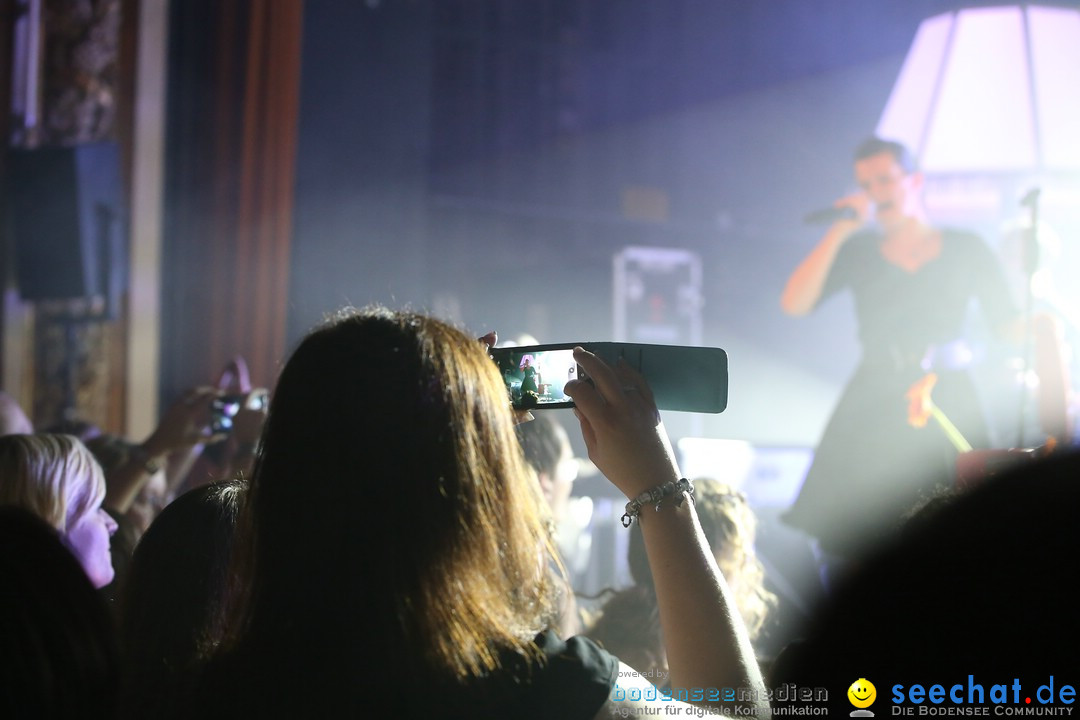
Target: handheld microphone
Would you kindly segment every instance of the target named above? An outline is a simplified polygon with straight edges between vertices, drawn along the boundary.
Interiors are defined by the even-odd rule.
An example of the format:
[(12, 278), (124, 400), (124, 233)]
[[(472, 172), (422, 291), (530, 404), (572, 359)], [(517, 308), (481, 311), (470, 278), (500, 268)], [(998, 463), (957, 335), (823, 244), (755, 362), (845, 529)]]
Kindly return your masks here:
[(852, 207), (838, 207), (832, 206), (811, 212), (804, 217), (803, 222), (810, 225), (831, 224), (837, 220), (846, 219), (853, 219), (857, 218), (857, 213)]

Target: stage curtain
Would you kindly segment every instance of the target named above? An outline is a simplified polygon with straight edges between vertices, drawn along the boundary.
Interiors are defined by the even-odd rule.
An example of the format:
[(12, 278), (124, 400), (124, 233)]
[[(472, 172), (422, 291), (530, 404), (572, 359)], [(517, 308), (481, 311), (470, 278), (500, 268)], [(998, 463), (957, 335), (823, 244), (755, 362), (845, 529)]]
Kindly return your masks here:
[(246, 359), (254, 385), (272, 386), (284, 352), (300, 76), (302, 0), (187, 0), (171, 3), (163, 264), (161, 402), (166, 405), (188, 386), (211, 383), (231, 358), (238, 355)]

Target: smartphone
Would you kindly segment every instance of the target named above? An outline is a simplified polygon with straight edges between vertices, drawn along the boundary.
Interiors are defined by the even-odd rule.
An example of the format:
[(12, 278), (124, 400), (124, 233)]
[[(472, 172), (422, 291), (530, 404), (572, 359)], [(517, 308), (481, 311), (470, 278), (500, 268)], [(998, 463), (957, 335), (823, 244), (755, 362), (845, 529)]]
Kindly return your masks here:
[(210, 427), (212, 434), (216, 435), (230, 432), (233, 426), (233, 419), (243, 405), (246, 396), (242, 394), (230, 394), (220, 396), (214, 399), (211, 404), (211, 420)]
[(574, 379), (589, 380), (573, 358), (573, 348), (580, 345), (613, 365), (621, 358), (644, 375), (650, 386), (659, 409), (692, 412), (721, 413), (727, 406), (728, 361), (726, 352), (719, 348), (608, 342), (583, 342), (492, 349), (491, 356), (498, 366), (512, 404), (517, 409), (540, 409), (573, 407), (573, 401), (562, 391), (567, 381)]
[(233, 425), (234, 419), (241, 409), (245, 407), (250, 410), (260, 410), (264, 409), (268, 400), (268, 395), (264, 392), (258, 392), (231, 394), (225, 394), (214, 399), (211, 404), (211, 420), (210, 427), (212, 434), (216, 435), (231, 432)]

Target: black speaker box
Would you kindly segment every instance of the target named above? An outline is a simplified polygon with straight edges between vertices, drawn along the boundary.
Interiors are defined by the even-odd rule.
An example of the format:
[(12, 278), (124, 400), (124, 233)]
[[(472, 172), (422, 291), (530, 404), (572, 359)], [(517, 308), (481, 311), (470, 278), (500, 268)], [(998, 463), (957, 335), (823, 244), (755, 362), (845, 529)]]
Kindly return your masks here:
[(9, 182), (9, 215), (15, 247), (17, 280), (21, 298), (28, 300), (86, 298), (103, 297), (110, 314), (114, 313), (126, 283), (127, 252), (126, 229), (118, 147), (113, 141), (62, 147), (47, 147), (27, 150), (11, 149), (8, 156)]

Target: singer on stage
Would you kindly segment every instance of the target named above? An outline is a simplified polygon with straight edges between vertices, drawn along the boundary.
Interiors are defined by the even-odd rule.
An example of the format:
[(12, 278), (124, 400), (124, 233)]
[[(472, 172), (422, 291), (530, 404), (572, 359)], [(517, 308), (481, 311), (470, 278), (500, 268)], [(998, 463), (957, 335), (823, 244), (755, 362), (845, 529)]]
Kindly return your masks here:
[(923, 180), (908, 149), (898, 143), (870, 137), (855, 150), (854, 171), (860, 191), (835, 201), (836, 217), (820, 241), (790, 276), (780, 302), (785, 313), (804, 316), (829, 297), (845, 289), (853, 294), (862, 358), (828, 421), (799, 496), (783, 520), (815, 537), (827, 565), (841, 565), (896, 529), (903, 515), (936, 485), (948, 482), (958, 451), (934, 423), (918, 429), (909, 425), (906, 390), (929, 371), (939, 376), (932, 398), (975, 448), (989, 446), (988, 431), (968, 368), (973, 356), (963, 337), (970, 302), (973, 298), (991, 328), (1006, 333), (1014, 331), (1020, 318), (994, 254), (978, 237), (964, 231), (933, 227), (926, 218), (921, 197)]

